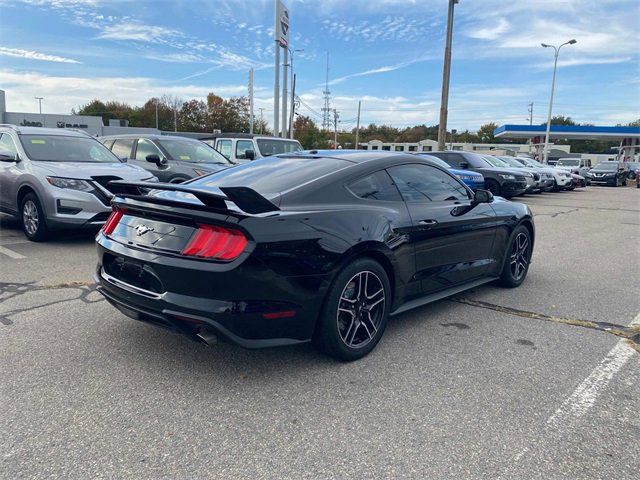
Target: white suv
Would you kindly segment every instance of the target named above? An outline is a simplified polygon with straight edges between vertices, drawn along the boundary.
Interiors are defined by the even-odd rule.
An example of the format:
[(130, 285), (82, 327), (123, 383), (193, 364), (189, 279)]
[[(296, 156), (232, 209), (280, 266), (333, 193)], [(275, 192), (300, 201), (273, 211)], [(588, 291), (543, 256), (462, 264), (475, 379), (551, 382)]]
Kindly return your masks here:
[(237, 163), (244, 163), (253, 160), (278, 154), (295, 152), (303, 150), (302, 146), (297, 140), (259, 135), (245, 134), (220, 134), (200, 139), (222, 153), (228, 159)]

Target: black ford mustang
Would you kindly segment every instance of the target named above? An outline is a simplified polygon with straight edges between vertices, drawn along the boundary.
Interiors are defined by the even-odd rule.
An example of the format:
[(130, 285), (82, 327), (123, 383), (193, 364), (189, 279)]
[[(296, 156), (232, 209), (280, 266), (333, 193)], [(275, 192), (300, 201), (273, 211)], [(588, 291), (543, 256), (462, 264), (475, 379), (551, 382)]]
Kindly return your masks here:
[(318, 153), (314, 151), (267, 158), (238, 166), (183, 184), (111, 183), (119, 194), (113, 199), (113, 213), (97, 237), (99, 260), (96, 275), (99, 291), (124, 314), (212, 344), (218, 337), (249, 348), (292, 344), (311, 340), (327, 354), (345, 360), (354, 360), (370, 353), (382, 336), (389, 316), (496, 279), (508, 288), (520, 285), (526, 277), (534, 243), (534, 223), (527, 206), (492, 197), (489, 192), (480, 190), (474, 193), (445, 169), (418, 156), (385, 152)]

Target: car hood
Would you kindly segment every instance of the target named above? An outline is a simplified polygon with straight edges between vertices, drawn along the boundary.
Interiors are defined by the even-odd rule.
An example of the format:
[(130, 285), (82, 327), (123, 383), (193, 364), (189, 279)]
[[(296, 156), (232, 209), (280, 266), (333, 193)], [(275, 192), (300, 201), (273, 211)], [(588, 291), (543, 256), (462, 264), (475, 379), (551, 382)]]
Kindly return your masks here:
[(590, 170), (589, 169), (589, 173), (609, 173), (613, 174), (617, 173), (617, 170), (599, 169), (594, 168)]
[(514, 168), (486, 167), (481, 167), (473, 170), (479, 171), (479, 173), (487, 172), (488, 173), (502, 174), (521, 175), (521, 176), (526, 173), (530, 173), (523, 169), (522, 170)]
[(556, 165), (555, 168), (565, 170), (569, 170), (569, 171), (573, 169), (579, 170), (581, 168), (578, 166), (574, 166), (560, 165)]
[(153, 176), (151, 173), (139, 167), (120, 162), (114, 163), (72, 162), (32, 162), (47, 175), (69, 178), (88, 180), (95, 176), (114, 176), (119, 177), (125, 180), (139, 180)]
[(465, 175), (473, 177), (477, 177), (478, 179), (482, 178), (482, 174), (478, 172), (476, 172), (472, 170), (450, 169), (448, 170), (455, 175)]

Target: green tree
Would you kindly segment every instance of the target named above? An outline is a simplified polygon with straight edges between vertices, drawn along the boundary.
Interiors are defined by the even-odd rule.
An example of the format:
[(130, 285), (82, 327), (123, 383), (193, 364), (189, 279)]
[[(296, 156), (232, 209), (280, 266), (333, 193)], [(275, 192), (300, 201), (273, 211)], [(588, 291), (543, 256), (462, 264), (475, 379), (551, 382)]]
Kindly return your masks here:
[(203, 132), (211, 132), (208, 128), (208, 115), (207, 104), (201, 100), (193, 99), (183, 103), (180, 109), (178, 117), (179, 119), (178, 127), (180, 131)]
[(326, 148), (327, 144), (328, 136), (327, 132), (320, 131), (315, 123), (309, 116), (299, 115), (294, 122), (294, 138), (300, 142), (305, 149), (313, 149)]
[(492, 123), (485, 124), (480, 127), (477, 133), (478, 138), (481, 143), (494, 143), (496, 140), (493, 133), (498, 126), (497, 124), (492, 122)]

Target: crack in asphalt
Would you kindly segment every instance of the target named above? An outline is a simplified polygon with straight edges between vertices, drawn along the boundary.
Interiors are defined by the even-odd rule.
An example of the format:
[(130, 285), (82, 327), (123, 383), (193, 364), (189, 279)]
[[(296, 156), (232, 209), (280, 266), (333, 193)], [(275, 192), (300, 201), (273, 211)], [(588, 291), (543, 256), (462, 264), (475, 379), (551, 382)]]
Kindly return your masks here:
[(611, 334), (626, 339), (627, 343), (629, 344), (640, 353), (640, 326), (636, 325), (632, 326), (627, 326), (606, 322), (600, 322), (553, 316), (540, 313), (517, 309), (494, 304), (482, 301), (469, 299), (464, 297), (451, 297), (450, 301), (480, 308), (488, 309), (511, 315), (532, 319), (547, 321), (562, 324), (587, 328)]
[(557, 217), (557, 216), (571, 213), (576, 212), (580, 210), (579, 208), (563, 211), (559, 211), (554, 213), (539, 213), (533, 215), (535, 216), (549, 216), (553, 218)]
[(0, 300), (6, 300), (32, 292), (37, 291), (41, 291), (67, 289), (73, 289), (81, 291), (77, 297), (67, 299), (57, 300), (30, 307), (13, 309), (0, 314), (0, 324), (5, 325), (10, 325), (14, 322), (8, 317), (18, 314), (30, 311), (34, 309), (46, 307), (70, 301), (79, 300), (86, 304), (92, 304), (105, 300), (101, 297), (94, 301), (87, 298), (92, 292), (96, 291), (95, 284), (88, 282), (73, 281), (49, 285), (39, 285), (34, 282), (21, 283), (17, 282), (0, 282)]

